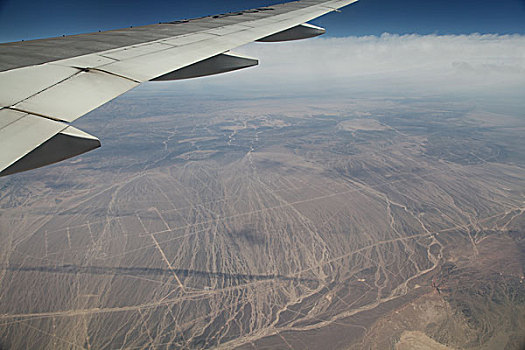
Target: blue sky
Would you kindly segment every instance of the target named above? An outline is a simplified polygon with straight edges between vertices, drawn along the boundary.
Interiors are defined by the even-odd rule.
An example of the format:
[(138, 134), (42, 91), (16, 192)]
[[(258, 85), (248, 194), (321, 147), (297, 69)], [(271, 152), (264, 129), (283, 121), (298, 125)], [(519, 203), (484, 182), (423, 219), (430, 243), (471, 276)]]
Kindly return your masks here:
[[(67, 1), (45, 0), (0, 0), (0, 41), (3, 42), (104, 30), (148, 24), (184, 18), (189, 18), (273, 4), (281, 1), (253, 0), (195, 0), (191, 1), (131, 0), (113, 0), (101, 1), (71, 0)], [(428, 34), (449, 34), (488, 33), (506, 34), (515, 33), (525, 34), (525, 0), (457, 0), (453, 1), (401, 0), (360, 0), (359, 2), (344, 9), (342, 13), (328, 15), (313, 22), (328, 28), (328, 35), (337, 36), (348, 36), (379, 35), (384, 32), (403, 34), (409, 33)]]

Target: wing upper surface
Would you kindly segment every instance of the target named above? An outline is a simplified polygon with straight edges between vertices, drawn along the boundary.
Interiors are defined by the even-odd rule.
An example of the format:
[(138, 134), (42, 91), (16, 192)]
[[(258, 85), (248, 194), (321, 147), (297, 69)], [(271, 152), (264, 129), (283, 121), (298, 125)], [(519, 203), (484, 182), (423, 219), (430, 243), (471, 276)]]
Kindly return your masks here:
[[(58, 143), (65, 138), (56, 136), (67, 131), (68, 124), (83, 115), (142, 83), (223, 54), (236, 47), (288, 30), (357, 0), (304, 0), (275, 6), (197, 19), (98, 33), (14, 43), (0, 44), (0, 143), (0, 176), (13, 172), (11, 168), (30, 154), (34, 159), (35, 149), (53, 140), (54, 148), (61, 149)], [(92, 137), (81, 135), (74, 139), (83, 144)], [(26, 170), (30, 165), (18, 165), (17, 169)]]

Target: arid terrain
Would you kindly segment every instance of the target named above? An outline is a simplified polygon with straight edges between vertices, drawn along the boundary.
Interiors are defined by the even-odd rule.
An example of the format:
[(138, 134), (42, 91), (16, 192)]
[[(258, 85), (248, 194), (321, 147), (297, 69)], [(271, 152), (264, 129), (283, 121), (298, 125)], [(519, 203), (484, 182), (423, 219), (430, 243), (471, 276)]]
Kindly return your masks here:
[(56, 165), (0, 179), (0, 349), (146, 349), (231, 348), (250, 349), (519, 349), (525, 345), (525, 116), (522, 109), (458, 99), (388, 98), (283, 98), (239, 99), (193, 97), (172, 90), (162, 94), (149, 86), (126, 95), (79, 120), (75, 125), (101, 138), (103, 148)]

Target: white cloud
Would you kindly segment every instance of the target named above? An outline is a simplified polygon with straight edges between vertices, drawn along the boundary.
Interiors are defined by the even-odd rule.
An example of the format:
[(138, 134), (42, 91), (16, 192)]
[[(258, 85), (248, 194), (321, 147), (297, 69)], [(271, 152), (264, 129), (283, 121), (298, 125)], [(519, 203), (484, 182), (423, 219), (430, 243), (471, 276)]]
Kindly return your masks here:
[(517, 35), (410, 35), (397, 35), (385, 34), (380, 36), (329, 38), (274, 44), (254, 43), (234, 51), (260, 59), (260, 66), (236, 73), (185, 82), (185, 86), (190, 89), (229, 88), (240, 91), (289, 91), (327, 92), (337, 90), (411, 93), (415, 91), (432, 93), (461, 91), (466, 92), (495, 89), (501, 90), (521, 88), (525, 91), (525, 36)]

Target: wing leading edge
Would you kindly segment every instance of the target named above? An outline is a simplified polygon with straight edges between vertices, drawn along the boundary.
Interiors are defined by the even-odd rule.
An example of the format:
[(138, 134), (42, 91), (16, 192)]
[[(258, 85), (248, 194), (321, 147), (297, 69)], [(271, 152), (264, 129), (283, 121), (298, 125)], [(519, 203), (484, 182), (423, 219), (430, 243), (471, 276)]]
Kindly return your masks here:
[(324, 33), (324, 29), (307, 23), (308, 21), (357, 1), (353, 0), (304, 0), (262, 8), (201, 18), (105, 32), (23, 42), (0, 44), (0, 177), (54, 163), (86, 152), (100, 146), (98, 139), (69, 125), (74, 120), (142, 83), (147, 81), (183, 79), (226, 72), (253, 66), (259, 63), (256, 59), (240, 56), (228, 51), (234, 48), (254, 41), (271, 42), (310, 38)]

